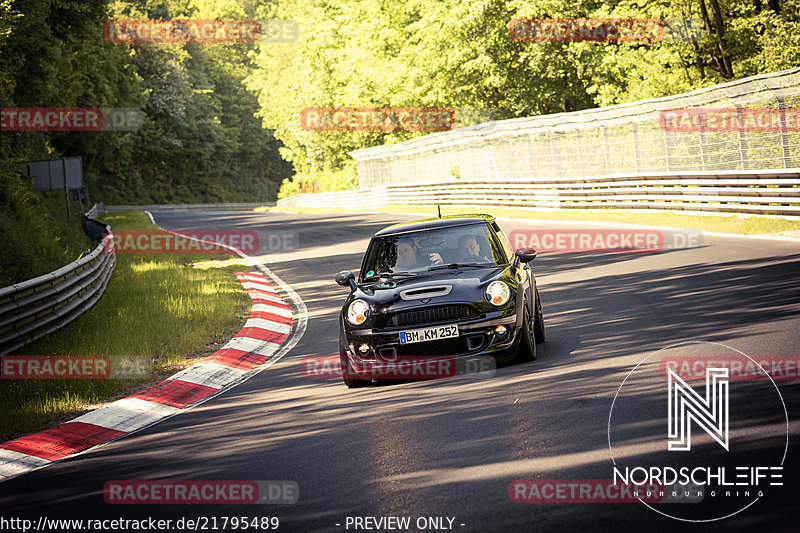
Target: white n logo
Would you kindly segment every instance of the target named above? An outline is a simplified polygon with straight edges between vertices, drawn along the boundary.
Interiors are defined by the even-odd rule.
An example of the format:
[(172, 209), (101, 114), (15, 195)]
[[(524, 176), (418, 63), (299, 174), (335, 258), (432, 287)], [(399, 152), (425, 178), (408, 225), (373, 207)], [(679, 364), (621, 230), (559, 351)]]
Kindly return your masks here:
[(687, 451), (691, 449), (691, 421), (693, 420), (707, 433), (712, 437), (727, 451), (729, 447), (728, 440), (729, 413), (728, 406), (728, 368), (706, 368), (706, 387), (705, 398), (701, 397), (672, 370), (667, 368), (668, 384), (668, 438), (668, 450), (673, 451)]

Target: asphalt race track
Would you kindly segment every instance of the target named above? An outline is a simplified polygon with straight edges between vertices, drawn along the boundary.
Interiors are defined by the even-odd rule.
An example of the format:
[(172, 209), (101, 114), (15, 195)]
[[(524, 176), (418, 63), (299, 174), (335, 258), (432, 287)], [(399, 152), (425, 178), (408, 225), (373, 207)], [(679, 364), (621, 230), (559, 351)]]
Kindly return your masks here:
[[(332, 281), (337, 271), (358, 269), (370, 235), (388, 224), (418, 217), (374, 214), (305, 215), (240, 212), (152, 212), (164, 229), (257, 230), (267, 245), (271, 234), (295, 234), (297, 250), (273, 250), (257, 258), (298, 293), (308, 308), (308, 328), (298, 345), (281, 361), (237, 387), (189, 411), (120, 440), (0, 484), (0, 506), (8, 517), (84, 518), (279, 517), (279, 531), (355, 531), (351, 517), (428, 517), (446, 517), (439, 526), (465, 532), (524, 531), (716, 530), (737, 531), (797, 531), (800, 526), (799, 486), (800, 386), (797, 379), (776, 380), (789, 418), (789, 445), (783, 472), (784, 484), (732, 518), (697, 525), (666, 518), (638, 503), (515, 503), (509, 498), (509, 484), (518, 479), (612, 479), (607, 427), (612, 401), (629, 371), (650, 354), (672, 344), (688, 341), (719, 342), (751, 356), (797, 357), (800, 346), (800, 242), (707, 236), (696, 247), (648, 253), (607, 253), (541, 254), (532, 264), (540, 289), (548, 335), (535, 362), (501, 366), (493, 377), (385, 383), (350, 391), (337, 379), (310, 379), (301, 372), (301, 358), (337, 354), (337, 315), (347, 290)], [(291, 505), (109, 505), (101, 494), (106, 481), (131, 479), (234, 480), (294, 480), (299, 485), (299, 501)], [(765, 399), (762, 415), (731, 433), (732, 442), (746, 442), (753, 461), (768, 460), (784, 417)], [(599, 228), (569, 224), (500, 221), (504, 230), (554, 228)], [(659, 418), (666, 408), (641, 396), (637, 416)], [(647, 445), (632, 438), (618, 442), (622, 455), (645, 454)], [(750, 407), (771, 394), (770, 383), (761, 381)], [(698, 450), (715, 447), (698, 436)], [(635, 427), (620, 425), (618, 436)], [(640, 379), (635, 386), (647, 387), (647, 379)]]

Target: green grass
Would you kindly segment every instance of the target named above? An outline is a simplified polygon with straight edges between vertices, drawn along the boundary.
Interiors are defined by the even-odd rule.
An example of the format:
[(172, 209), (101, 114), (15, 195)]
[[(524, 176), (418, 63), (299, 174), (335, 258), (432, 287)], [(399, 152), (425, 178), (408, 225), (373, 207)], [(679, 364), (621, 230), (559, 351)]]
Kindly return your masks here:
[[(190, 255), (155, 254), (149, 255), (118, 254), (116, 267), (104, 294), (95, 306), (66, 327), (15, 352), (30, 355), (100, 355), (132, 357), (147, 370), (129, 379), (63, 380), (0, 380), (0, 441), (17, 435), (45, 428), (156, 382), (214, 352), (240, 329), (250, 309), (250, 299), (233, 274), (244, 269), (241, 262), (220, 254)], [(114, 230), (155, 229), (145, 214), (139, 211), (123, 211), (102, 217)]]
[[(442, 205), (442, 214), (473, 213), (487, 213), (500, 217), (537, 220), (558, 221), (587, 221), (669, 227), (714, 232), (745, 235), (768, 235), (785, 234), (800, 237), (800, 220), (789, 220), (785, 218), (760, 216), (726, 216), (710, 215), (706, 216), (678, 214), (671, 212), (658, 212), (646, 213), (607, 209), (598, 210), (540, 211), (516, 209), (498, 206)], [(427, 205), (388, 205), (380, 208), (366, 209), (357, 209), (361, 212), (406, 213), (429, 213), (436, 216), (436, 207)], [(347, 210), (328, 209), (259, 207), (255, 211), (293, 212), (304, 213), (333, 213), (342, 212)]]

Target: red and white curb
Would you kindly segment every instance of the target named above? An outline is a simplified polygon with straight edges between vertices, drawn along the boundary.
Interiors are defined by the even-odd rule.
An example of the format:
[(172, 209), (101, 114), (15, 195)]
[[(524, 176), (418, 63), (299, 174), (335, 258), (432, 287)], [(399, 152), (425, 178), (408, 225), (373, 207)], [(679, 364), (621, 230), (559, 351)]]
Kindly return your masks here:
[[(180, 372), (153, 386), (50, 429), (28, 435), (0, 444), (0, 482), (41, 467), (142, 429), (207, 400), (275, 363), (297, 343), (305, 330), (307, 312), (305, 306), (293, 290), (265, 267), (235, 249), (261, 272), (240, 272), (235, 274), (252, 299), (251, 313), (243, 328), (222, 348), (204, 360)], [(295, 316), (292, 309), (274, 289), (267, 276), (274, 281), (294, 304), (298, 312)], [(293, 332), (293, 315), (297, 321)]]

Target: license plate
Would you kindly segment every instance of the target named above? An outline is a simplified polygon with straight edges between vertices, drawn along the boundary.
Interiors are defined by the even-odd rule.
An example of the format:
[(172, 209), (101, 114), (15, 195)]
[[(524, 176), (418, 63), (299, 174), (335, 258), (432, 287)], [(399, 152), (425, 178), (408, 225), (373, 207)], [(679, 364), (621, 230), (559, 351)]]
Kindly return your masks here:
[(458, 325), (449, 325), (445, 326), (435, 327), (409, 331), (400, 332), (400, 343), (405, 344), (450, 338), (459, 336)]

